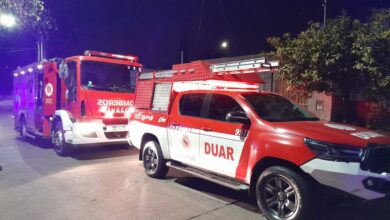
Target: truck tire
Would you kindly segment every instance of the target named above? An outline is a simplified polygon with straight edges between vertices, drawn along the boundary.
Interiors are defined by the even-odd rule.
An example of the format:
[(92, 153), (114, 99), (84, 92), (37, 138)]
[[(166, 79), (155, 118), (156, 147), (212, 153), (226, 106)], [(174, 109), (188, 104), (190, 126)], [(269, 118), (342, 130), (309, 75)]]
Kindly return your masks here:
[(52, 132), (51, 139), (52, 137), (53, 148), (57, 155), (64, 157), (70, 155), (70, 154), (72, 150), (71, 146), (65, 142), (65, 140), (63, 128), (62, 123), (61, 121), (57, 121), (54, 125)]
[(310, 186), (307, 180), (296, 172), (288, 168), (277, 166), (272, 166), (263, 171), (256, 183), (256, 198), (258, 206), (267, 219), (276, 220), (291, 220), (310, 219), (313, 206), (313, 202), (310, 197)]
[(24, 118), (21, 118), (20, 123), (20, 127), (19, 134), (21, 138), (23, 141), (27, 141), (28, 138), (26, 134), (27, 134), (27, 131), (26, 122)]
[(167, 173), (169, 169), (166, 165), (166, 161), (163, 156), (162, 153), (161, 148), (158, 142), (154, 141), (150, 141), (146, 142), (143, 148), (142, 158), (145, 171), (145, 173), (149, 176), (153, 178), (163, 178)]

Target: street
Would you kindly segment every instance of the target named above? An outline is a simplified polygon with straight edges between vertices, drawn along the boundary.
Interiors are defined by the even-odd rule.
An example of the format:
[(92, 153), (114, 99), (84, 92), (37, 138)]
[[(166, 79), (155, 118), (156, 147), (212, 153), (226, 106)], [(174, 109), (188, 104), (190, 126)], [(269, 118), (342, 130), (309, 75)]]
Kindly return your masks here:
[[(138, 151), (134, 149), (129, 150), (124, 147), (103, 147), (92, 149), (83, 149), (71, 157), (58, 157), (48, 143), (33, 141), (27, 143), (19, 139), (18, 134), (13, 128), (11, 114), (2, 112), (0, 116), (0, 165), (2, 169), (0, 173), (0, 220), (23, 219), (153, 219), (264, 219), (254, 202), (247, 198), (246, 193), (239, 193), (199, 179), (187, 176), (171, 170), (165, 180), (158, 180), (147, 177), (144, 173), (142, 165), (138, 158)], [(390, 203), (388, 199), (380, 199), (369, 202), (361, 202), (351, 204), (347, 202), (330, 202), (321, 212), (316, 213), (317, 219), (390, 219)]]

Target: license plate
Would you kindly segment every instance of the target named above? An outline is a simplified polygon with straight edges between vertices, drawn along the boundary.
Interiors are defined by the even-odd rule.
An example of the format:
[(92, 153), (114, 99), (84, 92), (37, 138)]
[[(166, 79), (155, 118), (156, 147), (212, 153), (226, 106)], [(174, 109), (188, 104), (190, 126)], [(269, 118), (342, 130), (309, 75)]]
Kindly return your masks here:
[(107, 128), (107, 130), (113, 132), (126, 131), (127, 127), (128, 126), (111, 126)]

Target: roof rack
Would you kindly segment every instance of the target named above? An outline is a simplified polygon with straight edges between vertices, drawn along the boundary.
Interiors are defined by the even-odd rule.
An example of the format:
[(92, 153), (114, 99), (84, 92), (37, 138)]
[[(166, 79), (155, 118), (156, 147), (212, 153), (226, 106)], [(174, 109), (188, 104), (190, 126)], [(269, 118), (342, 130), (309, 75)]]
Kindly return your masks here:
[(256, 69), (262, 68), (269, 69), (276, 68), (279, 66), (279, 62), (275, 61), (267, 62), (265, 58), (258, 58), (254, 59), (250, 59), (246, 60), (229, 62), (214, 64), (210, 66), (211, 71), (214, 72), (222, 72), (235, 71), (251, 69), (257, 68)]

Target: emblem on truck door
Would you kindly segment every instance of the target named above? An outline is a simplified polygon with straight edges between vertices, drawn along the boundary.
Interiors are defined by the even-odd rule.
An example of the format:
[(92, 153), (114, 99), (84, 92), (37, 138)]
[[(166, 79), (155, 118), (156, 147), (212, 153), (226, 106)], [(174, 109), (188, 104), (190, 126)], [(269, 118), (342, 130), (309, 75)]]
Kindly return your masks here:
[(182, 146), (187, 149), (191, 147), (190, 140), (187, 134), (184, 134), (182, 138)]
[(51, 83), (47, 83), (45, 87), (45, 93), (47, 97), (51, 97), (53, 94), (54, 88), (53, 90), (53, 85)]

